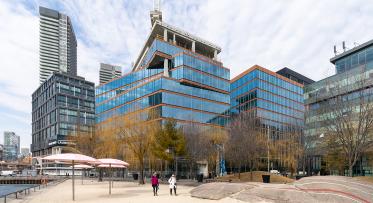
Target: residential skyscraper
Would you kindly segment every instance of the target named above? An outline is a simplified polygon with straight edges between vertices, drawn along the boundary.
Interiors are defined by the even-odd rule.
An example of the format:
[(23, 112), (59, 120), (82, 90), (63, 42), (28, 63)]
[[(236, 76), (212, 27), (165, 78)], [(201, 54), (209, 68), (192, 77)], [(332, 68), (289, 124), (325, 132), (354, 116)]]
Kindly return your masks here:
[(40, 48), (39, 52), (40, 56), (40, 83), (43, 83), (47, 78), (51, 76), (53, 72), (62, 72), (67, 73), (75, 77), (77, 73), (77, 43), (72, 24), (70, 18), (66, 15), (54, 10), (47, 8), (43, 7), (39, 7), (40, 19)]
[(99, 83), (100, 85), (106, 83), (115, 78), (117, 78), (121, 76), (122, 74), (121, 68), (120, 66), (110, 65), (111, 64), (100, 63), (99, 79)]
[(65, 146), (73, 143), (68, 138), (78, 133), (93, 133), (95, 115), (94, 106), (94, 83), (87, 81), (83, 78), (78, 76), (74, 76), (64, 73), (54, 72), (52, 76), (47, 79), (32, 95), (32, 141), (31, 150), (34, 156), (39, 156), (64, 152)]
[(18, 157), (20, 153), (20, 136), (17, 135), (13, 132), (5, 131), (4, 134), (4, 160), (8, 160), (12, 161), (13, 160), (17, 160)]

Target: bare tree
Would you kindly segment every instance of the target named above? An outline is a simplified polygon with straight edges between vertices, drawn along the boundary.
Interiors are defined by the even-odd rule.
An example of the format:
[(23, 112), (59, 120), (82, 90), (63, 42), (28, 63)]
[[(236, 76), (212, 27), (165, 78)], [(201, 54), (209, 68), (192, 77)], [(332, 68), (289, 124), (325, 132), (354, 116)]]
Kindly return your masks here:
[(202, 136), (201, 131), (197, 125), (192, 123), (183, 128), (184, 130), (186, 145), (186, 156), (188, 160), (189, 164), (189, 174), (190, 178), (195, 178), (196, 174), (194, 170), (196, 166), (197, 161), (206, 160), (206, 149), (205, 147), (207, 143), (204, 143), (204, 139), (202, 139)]
[(273, 140), (271, 148), (272, 153), (272, 157), (276, 157), (276, 156), (280, 155), (279, 160), (283, 163), (284, 167), (288, 169), (291, 173), (291, 177), (293, 177), (293, 174), (297, 171), (299, 163), (299, 162), (303, 157), (304, 150), (304, 146), (301, 140), (302, 136), (302, 130), (301, 128), (296, 126), (292, 126), (288, 131), (282, 132), (283, 136), (277, 140)]
[(227, 144), (226, 151), (226, 155), (227, 159), (237, 167), (239, 171), (239, 179), (243, 164), (248, 163), (251, 173), (251, 180), (253, 168), (257, 167), (260, 161), (260, 158), (264, 153), (266, 145), (265, 139), (263, 134), (261, 134), (260, 127), (260, 121), (250, 112), (243, 112), (239, 114), (234, 116), (230, 124), (230, 135)]
[(147, 121), (141, 119), (141, 113), (137, 113), (135, 114), (125, 115), (116, 117), (114, 124), (116, 131), (115, 135), (117, 136), (128, 149), (128, 153), (138, 162), (140, 173), (139, 183), (144, 185), (144, 180), (145, 158), (149, 153), (151, 144), (153, 140), (154, 135), (158, 130), (159, 124), (155, 121)]

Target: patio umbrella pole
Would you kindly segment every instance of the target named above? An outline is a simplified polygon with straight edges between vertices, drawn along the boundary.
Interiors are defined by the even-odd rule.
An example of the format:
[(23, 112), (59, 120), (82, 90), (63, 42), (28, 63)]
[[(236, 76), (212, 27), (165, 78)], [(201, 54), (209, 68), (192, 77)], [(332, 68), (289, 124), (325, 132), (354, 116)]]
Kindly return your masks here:
[(74, 160), (72, 160), (72, 193), (73, 201), (75, 201), (75, 191), (74, 176)]
[(109, 164), (109, 175), (110, 173), (109, 180), (109, 193), (111, 196), (111, 164)]

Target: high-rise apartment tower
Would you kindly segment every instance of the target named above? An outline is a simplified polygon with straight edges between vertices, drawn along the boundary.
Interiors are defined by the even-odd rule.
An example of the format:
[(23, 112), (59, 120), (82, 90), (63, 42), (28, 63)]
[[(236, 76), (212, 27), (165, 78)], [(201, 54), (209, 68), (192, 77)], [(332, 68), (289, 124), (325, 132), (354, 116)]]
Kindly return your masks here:
[(100, 64), (99, 79), (99, 83), (100, 85), (106, 83), (115, 78), (116, 78), (120, 77), (122, 73), (121, 68), (122, 67), (118, 66), (107, 64), (102, 63)]
[(39, 7), (40, 19), (40, 42), (39, 46), (40, 58), (40, 75), (39, 77), (40, 83), (43, 83), (47, 78), (51, 76), (53, 72), (62, 72), (67, 73), (75, 77), (77, 73), (77, 43), (76, 39), (70, 18), (66, 15), (62, 14), (57, 11), (47, 8), (43, 7)]

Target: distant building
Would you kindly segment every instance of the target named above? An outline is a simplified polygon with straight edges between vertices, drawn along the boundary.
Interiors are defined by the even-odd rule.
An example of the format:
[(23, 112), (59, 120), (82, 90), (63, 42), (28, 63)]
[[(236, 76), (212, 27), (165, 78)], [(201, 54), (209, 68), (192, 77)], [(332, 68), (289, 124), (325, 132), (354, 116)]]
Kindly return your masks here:
[(72, 76), (68, 74), (55, 72), (51, 77), (42, 84), (40, 86), (32, 95), (32, 142), (31, 149), (33, 156), (37, 156), (60, 153), (64, 150), (66, 145), (71, 144), (68, 139), (68, 135), (73, 135), (78, 132), (93, 132), (95, 120), (95, 104), (94, 83), (87, 81), (82, 77), (76, 76)]
[(121, 68), (122, 67), (113, 65), (101, 63), (100, 65), (99, 78), (99, 83), (100, 85), (106, 83), (115, 78), (117, 78), (121, 76), (122, 74)]
[(57, 11), (47, 8), (43, 7), (39, 7), (40, 19), (40, 51), (39, 49), (40, 57), (40, 83), (43, 83), (47, 78), (51, 76), (53, 72), (62, 72), (67, 73), (73, 76), (77, 76), (77, 43), (72, 24), (68, 16)]
[(13, 132), (5, 131), (4, 134), (4, 160), (12, 161), (17, 160), (18, 157), (20, 152), (20, 137)]
[(21, 156), (24, 157), (28, 157), (26, 156), (30, 155), (30, 149), (28, 148), (21, 148)]
[(286, 67), (285, 67), (280, 70), (276, 72), (276, 73), (292, 80), (304, 85), (306, 85), (310, 84), (314, 82), (313, 80), (290, 69)]
[(4, 147), (1, 143), (0, 145), (0, 161), (3, 161), (4, 157), (3, 159), (4, 155)]

